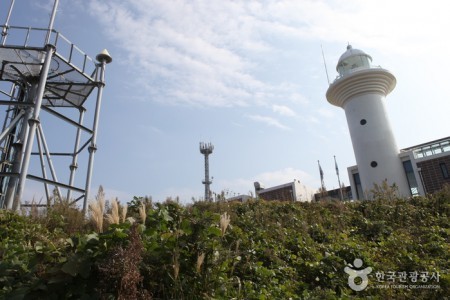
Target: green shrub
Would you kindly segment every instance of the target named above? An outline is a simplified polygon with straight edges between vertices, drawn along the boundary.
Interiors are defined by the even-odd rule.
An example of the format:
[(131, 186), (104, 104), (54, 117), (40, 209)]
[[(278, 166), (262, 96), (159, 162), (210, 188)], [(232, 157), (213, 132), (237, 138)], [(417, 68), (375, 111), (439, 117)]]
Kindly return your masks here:
[[(134, 220), (103, 226), (103, 233), (95, 233), (86, 221), (73, 222), (81, 217), (68, 206), (54, 207), (42, 218), (20, 216), (8, 211), (0, 211), (0, 298), (9, 299), (239, 299), (391, 299), (396, 298), (439, 299), (449, 294), (449, 226), (448, 221), (450, 190), (444, 190), (431, 196), (408, 199), (387, 199), (349, 203), (329, 201), (310, 203), (267, 202), (254, 200), (243, 203), (199, 202), (184, 207), (174, 200), (154, 204), (147, 198), (135, 198), (130, 204), (129, 214)], [(400, 272), (440, 272), (439, 282), (433, 281), (440, 289), (376, 289), (377, 273)], [(365, 266), (374, 269), (369, 276), (370, 287), (359, 293), (350, 289), (344, 268), (357, 258), (361, 259)], [(142, 217), (143, 202), (146, 216)]]

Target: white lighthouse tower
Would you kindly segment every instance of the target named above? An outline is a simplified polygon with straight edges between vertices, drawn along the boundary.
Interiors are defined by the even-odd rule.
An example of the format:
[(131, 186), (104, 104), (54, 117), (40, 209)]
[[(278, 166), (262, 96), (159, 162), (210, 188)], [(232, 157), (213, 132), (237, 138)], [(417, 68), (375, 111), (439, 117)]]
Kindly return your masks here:
[(370, 190), (377, 184), (381, 184), (385, 179), (390, 186), (395, 183), (398, 188), (399, 196), (410, 196), (410, 192), (402, 162), (398, 156), (399, 152), (390, 124), (385, 107), (386, 97), (394, 88), (396, 84), (396, 78), (392, 73), (385, 69), (371, 65), (372, 57), (348, 44), (347, 50), (339, 59), (336, 69), (340, 76), (329, 86), (326, 95), (328, 102), (345, 110), (348, 125), (355, 155), (362, 188), (365, 194), (370, 198)]

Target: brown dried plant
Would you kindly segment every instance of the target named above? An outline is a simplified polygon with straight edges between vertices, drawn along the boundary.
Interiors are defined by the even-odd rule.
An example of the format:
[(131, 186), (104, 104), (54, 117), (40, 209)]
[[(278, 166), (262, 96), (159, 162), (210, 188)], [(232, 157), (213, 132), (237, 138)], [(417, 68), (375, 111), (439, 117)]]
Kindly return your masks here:
[(230, 223), (230, 216), (225, 211), (220, 217), (220, 226), (222, 238), (224, 236), (227, 229)]
[(201, 253), (197, 256), (196, 269), (197, 273), (200, 273), (202, 264), (203, 264), (205, 257), (205, 253), (203, 252)]
[(125, 205), (121, 207), (121, 220), (123, 224), (126, 220), (126, 217), (128, 209), (128, 205), (126, 203)]
[(33, 218), (37, 218), (39, 217), (39, 213), (38, 204), (34, 199), (34, 197), (31, 203), (30, 214), (30, 216)]
[(172, 260), (173, 266), (172, 264), (173, 269), (174, 273), (173, 271), (174, 280), (177, 280), (179, 273), (180, 267), (179, 258), (179, 254), (180, 253), (176, 252), (174, 253), (173, 254)]
[(107, 214), (106, 217), (109, 224), (118, 224), (120, 223), (119, 212), (119, 204), (117, 198), (111, 202), (111, 214)]
[(143, 203), (141, 203), (141, 206), (139, 208), (139, 214), (142, 221), (142, 225), (143, 223), (145, 226), (146, 216), (147, 216), (146, 213), (146, 205)]
[(97, 286), (97, 290), (100, 295), (100, 299), (116, 299), (120, 300), (137, 299), (152, 299), (149, 291), (145, 288), (143, 283), (144, 277), (139, 270), (143, 260), (144, 248), (141, 238), (135, 225), (130, 230), (128, 245), (117, 245), (112, 247), (104, 260), (98, 263), (98, 269), (100, 281)]
[(104, 197), (97, 197), (97, 200), (89, 204), (90, 219), (93, 221), (95, 227), (98, 233), (102, 233), (103, 231), (103, 222), (104, 216), (105, 202)]

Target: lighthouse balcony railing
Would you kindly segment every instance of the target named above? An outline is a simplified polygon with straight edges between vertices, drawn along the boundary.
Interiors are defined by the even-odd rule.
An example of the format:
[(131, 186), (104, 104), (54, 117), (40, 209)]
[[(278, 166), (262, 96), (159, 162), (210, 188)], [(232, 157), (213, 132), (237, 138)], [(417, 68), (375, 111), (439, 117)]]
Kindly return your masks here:
[(337, 75), (333, 82), (333, 83), (344, 77), (345, 77), (350, 74), (360, 71), (370, 69), (380, 69), (383, 67), (379, 66), (375, 66), (371, 65), (370, 67), (364, 66), (351, 68), (346, 70), (341, 74)]

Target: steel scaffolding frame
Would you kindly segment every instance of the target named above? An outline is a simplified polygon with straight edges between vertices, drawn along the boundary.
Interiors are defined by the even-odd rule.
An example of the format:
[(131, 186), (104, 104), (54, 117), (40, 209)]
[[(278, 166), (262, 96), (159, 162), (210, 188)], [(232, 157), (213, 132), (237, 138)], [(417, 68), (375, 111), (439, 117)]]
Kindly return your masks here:
[[(105, 66), (113, 60), (106, 50), (96, 56), (96, 62), (52, 27), (58, 1), (55, 4), (48, 29), (14, 26), (8, 25), (14, 1), (12, 1), (5, 25), (1, 25), (0, 62), (0, 109), (5, 108), (3, 124), (0, 135), (0, 208), (12, 209), (16, 210), (31, 203), (23, 198), (27, 182), (31, 180), (42, 183), (46, 204), (32, 204), (36, 205), (50, 205), (54, 196), (62, 200), (64, 196), (71, 204), (83, 200), (82, 210), (85, 214), (90, 194), (90, 188), (93, 172), (94, 156), (97, 149), (97, 136), (102, 96), (105, 83)], [(70, 150), (62, 152), (52, 152), (44, 128), (61, 128), (68, 132), (56, 132), (62, 137), (70, 136), (75, 131), (73, 143)], [(80, 180), (76, 181), (76, 176), (80, 155), (84, 155), (87, 160), (86, 174), (84, 178), (84, 186), (80, 187)], [(68, 163), (69, 173), (62, 177), (58, 176), (66, 165), (53, 163), (53, 157), (64, 157)], [(92, 124), (84, 125), (85, 117), (88, 113), (88, 106), (95, 106), (94, 112), (90, 114)], [(94, 104), (89, 100), (93, 90), (97, 91)], [(56, 122), (62, 122), (64, 125), (55, 126)], [(46, 123), (51, 116), (51, 125)], [(55, 132), (49, 132), (55, 137)]]

